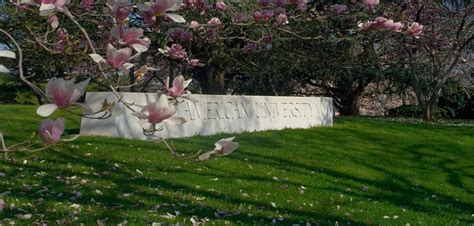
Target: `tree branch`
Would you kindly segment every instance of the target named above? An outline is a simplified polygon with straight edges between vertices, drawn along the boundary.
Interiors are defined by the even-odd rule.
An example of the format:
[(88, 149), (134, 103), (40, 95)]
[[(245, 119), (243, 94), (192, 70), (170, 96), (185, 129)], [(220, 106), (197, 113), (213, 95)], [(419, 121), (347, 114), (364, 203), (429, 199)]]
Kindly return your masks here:
[(37, 86), (33, 83), (28, 80), (24, 77), (23, 64), (23, 55), (22, 50), (18, 43), (8, 32), (2, 29), (0, 29), (0, 32), (6, 35), (14, 44), (17, 49), (18, 55), (18, 64), (19, 76), (22, 81), (33, 89), (33, 91), (34, 91), (43, 98), (47, 99), (45, 93)]

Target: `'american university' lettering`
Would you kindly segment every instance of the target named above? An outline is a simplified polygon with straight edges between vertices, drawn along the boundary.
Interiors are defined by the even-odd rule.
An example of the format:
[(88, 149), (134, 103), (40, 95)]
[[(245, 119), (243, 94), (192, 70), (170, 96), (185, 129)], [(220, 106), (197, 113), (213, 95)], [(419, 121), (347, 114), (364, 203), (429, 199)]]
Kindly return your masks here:
[[(314, 126), (332, 126), (332, 98), (318, 97), (278, 97), (256, 96), (198, 95), (192, 95), (198, 102), (185, 101), (177, 106), (177, 116), (183, 117), (188, 121), (182, 125), (174, 125), (164, 124), (165, 129), (159, 135), (166, 138), (173, 137), (185, 137), (197, 135), (210, 135), (218, 133), (236, 133), (246, 131), (256, 131), (289, 128), (306, 128)], [(145, 139), (152, 139), (143, 135), (137, 119), (124, 107), (125, 114), (116, 117), (112, 117), (104, 120), (82, 119), (81, 130), (81, 135), (95, 135)], [(120, 93), (126, 101), (135, 103), (142, 106), (157, 100), (156, 94), (142, 93)], [(95, 92), (86, 94), (86, 102), (94, 108), (100, 108), (102, 102), (105, 98), (110, 101), (115, 100), (114, 94), (107, 92)]]
[(313, 117), (311, 103), (309, 102), (282, 103), (274, 102), (243, 102), (225, 101), (219, 102), (215, 101), (209, 102), (199, 102), (195, 103), (188, 101), (183, 106), (185, 112), (184, 116), (188, 121), (201, 120), (241, 120), (255, 117), (256, 119), (275, 118), (309, 118)]

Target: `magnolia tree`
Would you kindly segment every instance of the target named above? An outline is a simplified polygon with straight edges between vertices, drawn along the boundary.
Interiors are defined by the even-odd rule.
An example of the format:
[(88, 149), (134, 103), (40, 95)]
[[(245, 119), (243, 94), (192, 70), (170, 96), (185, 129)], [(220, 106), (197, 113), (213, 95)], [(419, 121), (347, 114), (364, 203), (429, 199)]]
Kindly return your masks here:
[(279, 39), (294, 38), (300, 37), (291, 30), (291, 21), (306, 16), (307, 1), (298, 0), (255, 1), (218, 1), (213, 4), (206, 1), (184, 1), (183, 7), (180, 13), (186, 17), (192, 19), (187, 26), (161, 26), (157, 28), (166, 31), (160, 34), (166, 36), (160, 39), (165, 47), (160, 52), (172, 62), (177, 70), (188, 69), (201, 86), (202, 93), (215, 94), (223, 94), (227, 93), (225, 78), (229, 74), (243, 63), (245, 58), (253, 54), (271, 49), (272, 43)]
[(428, 2), (424, 4), (413, 4), (408, 6), (407, 16), (421, 24), (413, 32), (423, 29), (423, 36), (419, 38), (404, 38), (396, 39), (396, 44), (402, 48), (396, 49), (400, 51), (399, 56), (406, 56), (402, 61), (408, 70), (408, 74), (411, 78), (415, 93), (419, 104), (423, 110), (423, 119), (426, 121), (436, 121), (436, 117), (439, 99), (445, 86), (450, 79), (462, 79), (463, 74), (458, 72), (462, 69), (472, 72), (473, 68), (472, 61), (472, 42), (474, 38), (474, 22), (472, 18), (473, 6), (468, 6), (452, 12), (452, 8), (443, 6), (432, 2)]
[(305, 17), (290, 21), (292, 31), (307, 38), (299, 40), (287, 40), (275, 50), (256, 59), (255, 64), (259, 64), (258, 68), (250, 67), (251, 74), (258, 74), (258, 76), (246, 76), (244, 82), (239, 82), (239, 90), (252, 90), (253, 87), (245, 88), (248, 83), (254, 86), (264, 83), (256, 92), (314, 95), (328, 95), (333, 98), (334, 104), (340, 113), (347, 115), (358, 114), (357, 99), (365, 90), (368, 85), (375, 82), (387, 80), (384, 75), (400, 55), (392, 49), (398, 48), (399, 44), (393, 41), (397, 38), (414, 39), (421, 39), (423, 31), (422, 25), (411, 18), (399, 16), (400, 12), (404, 12), (402, 6), (396, 3), (373, 1), (347, 1), (343, 3), (334, 4), (328, 1), (315, 3), (309, 7)]
[[(99, 119), (121, 115), (121, 108), (133, 112), (143, 129), (145, 135), (155, 137), (158, 131), (164, 130), (163, 123), (183, 124), (186, 120), (175, 116), (176, 106), (186, 100), (195, 101), (187, 88), (192, 81), (180, 74), (190, 67), (200, 83), (204, 92), (223, 93), (223, 75), (226, 67), (230, 67), (229, 59), (240, 54), (252, 53), (271, 48), (272, 40), (280, 34), (287, 34), (297, 37), (288, 27), (290, 12), (297, 17), (306, 11), (307, 2), (302, 0), (292, 0), (233, 2), (197, 0), (193, 1), (165, 0), (148, 1), (135, 4), (125, 0), (101, 2), (86, 0), (77, 3), (66, 0), (13, 0), (8, 3), (8, 7), (15, 7), (13, 15), (20, 19), (18, 25), (24, 27), (25, 33), (15, 34), (15, 26), (8, 30), (0, 29), (14, 51), (6, 50), (1, 52), (1, 57), (13, 59), (17, 59), (18, 65), (6, 67), (12, 63), (4, 60), (0, 68), (2, 73), (9, 73), (11, 69), (26, 84), (46, 103), (38, 107), (37, 114), (45, 118), (38, 129), (39, 141), (34, 137), (22, 143), (7, 147), (1, 136), (2, 150), (5, 154), (17, 151), (40, 150), (61, 142), (74, 140), (78, 136), (63, 137), (67, 114), (78, 114), (74, 107), (82, 108), (80, 116)], [(24, 70), (24, 52), (17, 39), (25, 39), (53, 56), (88, 60), (89, 64), (81, 63), (83, 73), (61, 73), (59, 77), (47, 73), (47, 85), (43, 88), (34, 81), (34, 74), (28, 75), (29, 69)], [(155, 59), (166, 61), (170, 70), (169, 77), (163, 81), (163, 88), (157, 92), (157, 101), (146, 106), (141, 106), (125, 101), (120, 91), (132, 89), (150, 83), (157, 73), (162, 71)], [(115, 94), (116, 100), (104, 100), (101, 109), (92, 109), (80, 100), (91, 80), (100, 87), (104, 87)], [(199, 159), (204, 160), (214, 155), (219, 156), (229, 154), (239, 146), (232, 138), (217, 141), (215, 150), (201, 155)], [(178, 154), (162, 138), (156, 137), (165, 143), (173, 154)], [(229, 49), (237, 53), (221, 57)], [(53, 113), (58, 111), (61, 116), (52, 120)], [(62, 71), (69, 69), (63, 66)], [(127, 80), (127, 76), (134, 79)]]
[[(436, 108), (441, 92), (448, 79), (458, 76), (460, 71), (472, 71), (472, 67), (469, 63), (472, 47), (473, 32), (472, 9), (468, 4), (463, 7), (450, 7), (448, 1), (438, 2), (402, 1), (393, 2), (385, 1), (346, 1), (346, 4), (320, 3), (315, 11), (309, 10), (311, 15), (307, 17), (312, 19), (312, 29), (307, 28), (311, 25), (292, 26), (294, 31), (306, 30), (313, 32), (312, 36), (321, 36), (320, 40), (289, 45), (294, 52), (288, 54), (296, 62), (290, 66), (281, 65), (287, 71), (295, 71), (291, 78), (300, 81), (303, 85), (308, 84), (320, 87), (323, 93), (332, 97), (337, 108), (344, 114), (357, 113), (357, 98), (364, 90), (367, 85), (373, 82), (382, 81), (386, 84), (390, 77), (384, 76), (400, 67), (395, 73), (402, 74), (406, 72), (412, 78), (409, 84), (415, 92), (419, 105), (424, 109), (424, 120), (429, 121), (435, 120)], [(307, 93), (308, 89), (303, 86), (302, 92)]]
[[(407, 1), (402, 4), (387, 4), (394, 9), (393, 13), (379, 17), (361, 24), (361, 29), (383, 40), (381, 47), (387, 51), (381, 56), (392, 62), (392, 67), (396, 64), (402, 65), (411, 79), (411, 83), (419, 104), (423, 110), (423, 120), (428, 121), (434, 121), (440, 96), (448, 80), (459, 74), (455, 72), (460, 68), (473, 68), (468, 64), (472, 48), (471, 44), (474, 37), (474, 21), (472, 21), (472, 6), (458, 7), (450, 7), (449, 1), (435, 2)], [(386, 36), (381, 36), (380, 30), (390, 30), (390, 34)], [(408, 24), (401, 21), (411, 21)], [(400, 20), (399, 23), (393, 20)]]
[[(7, 147), (1, 138), (3, 153), (43, 149), (62, 141), (73, 140), (75, 136), (63, 138), (67, 114), (78, 114), (72, 107), (82, 108), (81, 116), (100, 119), (120, 115), (120, 109), (132, 111), (142, 126), (144, 134), (151, 136), (164, 129), (163, 123), (183, 124), (186, 120), (175, 116), (176, 106), (185, 100), (195, 101), (187, 89), (191, 82), (191, 73), (198, 80), (204, 93), (225, 93), (224, 74), (237, 67), (238, 58), (273, 49), (276, 40), (317, 40), (321, 37), (309, 37), (304, 29), (298, 30), (291, 27), (293, 23), (312, 23), (329, 18), (343, 18), (352, 24), (343, 29), (348, 38), (354, 34), (368, 36), (367, 40), (373, 40), (363, 47), (377, 54), (380, 61), (387, 61), (404, 53), (386, 54), (386, 43), (408, 52), (414, 77), (418, 75), (416, 68), (420, 53), (432, 45), (441, 43), (431, 40), (421, 41), (424, 37), (424, 5), (410, 1), (401, 6), (394, 3), (381, 3), (377, 0), (352, 1), (345, 4), (335, 4), (323, 8), (329, 16), (321, 16), (317, 9), (304, 0), (244, 1), (227, 2), (223, 1), (209, 2), (205, 0), (157, 0), (135, 3), (125, 0), (98, 2), (87, 0), (75, 3), (64, 0), (11, 0), (8, 7), (15, 7), (15, 15), (23, 20), (27, 36), (11, 36), (15, 29), (0, 31), (13, 46), (14, 51), (4, 50), (0, 52), (2, 59), (17, 59), (18, 64), (15, 68), (3, 66), (10, 63), (2, 60), (1, 72), (9, 72), (13, 68), (22, 81), (26, 84), (46, 103), (37, 109), (37, 114), (48, 119), (42, 121), (38, 133), (44, 146), (38, 147), (38, 142), (33, 138), (20, 144)], [(44, 89), (32, 80), (32, 75), (25, 75), (23, 50), (16, 39), (27, 39), (41, 49), (59, 57), (65, 54), (86, 60), (84, 78), (77, 82), (74, 73), (63, 73), (64, 77), (50, 76)], [(125, 101), (120, 91), (148, 85), (162, 70), (158, 61), (166, 62), (170, 77), (162, 80), (163, 86), (157, 93), (157, 101), (146, 106), (141, 106)], [(116, 100), (104, 100), (101, 109), (93, 109), (80, 101), (90, 81), (115, 93)], [(460, 53), (472, 39), (472, 35), (462, 42), (457, 42), (450, 49), (454, 58), (447, 57), (442, 63), (454, 59), (447, 70), (439, 70), (440, 74), (449, 74), (461, 58)], [(217, 149), (200, 157), (205, 160), (212, 155), (223, 155), (231, 153), (238, 145), (229, 138), (215, 143)], [(465, 36), (464, 29), (472, 29), (472, 23), (465, 16), (455, 34), (459, 39)], [(60, 111), (62, 117), (49, 119), (55, 111)], [(330, 31), (329, 38), (341, 36), (339, 32)], [(41, 25), (35, 28), (29, 26), (30, 20)], [(178, 153), (159, 137), (173, 153)], [(305, 12), (309, 10), (313, 12), (311, 19)], [(441, 34), (434, 25), (430, 25), (437, 34)], [(445, 83), (443, 78), (435, 90)], [(425, 15), (436, 15), (434, 10)]]
[[(17, 71), (20, 79), (42, 98), (46, 103), (37, 109), (37, 114), (45, 118), (50, 117), (57, 110), (61, 111), (61, 116), (65, 113), (76, 114), (71, 108), (75, 106), (82, 108), (82, 117), (100, 118), (113, 117), (120, 114), (119, 109), (125, 108), (133, 112), (142, 125), (144, 134), (152, 136), (158, 131), (163, 130), (163, 123), (183, 124), (186, 120), (175, 116), (176, 110), (175, 106), (187, 99), (193, 100), (186, 89), (191, 80), (187, 80), (181, 75), (174, 77), (171, 85), (169, 77), (163, 90), (158, 93), (157, 101), (146, 106), (139, 106), (133, 103), (126, 102), (118, 91), (122, 88), (121, 79), (125, 74), (129, 73), (131, 68), (136, 67), (139, 58), (145, 56), (151, 44), (151, 40), (145, 36), (145, 31), (159, 33), (160, 26), (177, 23), (184, 28), (194, 29), (202, 27), (214, 31), (220, 24), (218, 17), (213, 17), (208, 25), (197, 25), (193, 23), (186, 24), (186, 20), (174, 12), (193, 7), (202, 7), (203, 11), (214, 7), (223, 12), (226, 6), (224, 2), (213, 4), (202, 2), (195, 6), (190, 2), (183, 3), (175, 0), (152, 1), (135, 4), (125, 1), (110, 1), (105, 4), (95, 3), (91, 1), (83, 1), (78, 5), (74, 5), (65, 0), (44, 0), (33, 1), (26, 0), (22, 1), (11, 1), (10, 4), (15, 6), (18, 14), (36, 14), (42, 17), (46, 28), (38, 31), (29, 30), (33, 40), (40, 47), (52, 53), (67, 51), (87, 55), (96, 65), (98, 73), (76, 83), (75, 78), (50, 78), (44, 90), (31, 80), (29, 76), (25, 76), (23, 65), (23, 52), (21, 47), (12, 35), (5, 30), (0, 29), (1, 33), (7, 37), (9, 42), (13, 43), (16, 53), (9, 50), (0, 51), (0, 58), (18, 59)], [(38, 143), (34, 137), (27, 141), (7, 147), (1, 135), (2, 150), (5, 154), (16, 151), (41, 150), (62, 141), (69, 141), (75, 138), (67, 139), (62, 138), (66, 121), (64, 117), (53, 119), (44, 119), (39, 127), (38, 134), (45, 147), (36, 148)], [(84, 103), (78, 101), (84, 93), (85, 88), (91, 80), (106, 87), (116, 95), (116, 101), (104, 100), (101, 109), (92, 109)], [(196, 67), (201, 66), (198, 60), (187, 58), (183, 48), (178, 44), (174, 44), (169, 47), (162, 48), (157, 51), (173, 60), (185, 61)], [(215, 150), (200, 157), (201, 161), (213, 155), (226, 155), (235, 150), (238, 146), (232, 139), (217, 141)], [(93, 34), (88, 31), (82, 20), (86, 21), (92, 16), (102, 19), (92, 22), (107, 32)], [(138, 65), (139, 70), (134, 73), (136, 77), (157, 69), (144, 65)], [(64, 24), (72, 25), (81, 36), (69, 36)], [(9, 73), (10, 69), (1, 64), (0, 69), (2, 73)], [(158, 137), (164, 142), (173, 153), (178, 154), (164, 140)], [(137, 15), (140, 19), (131, 19)], [(135, 86), (135, 82), (126, 86)], [(45, 34), (38, 34), (41, 30)]]

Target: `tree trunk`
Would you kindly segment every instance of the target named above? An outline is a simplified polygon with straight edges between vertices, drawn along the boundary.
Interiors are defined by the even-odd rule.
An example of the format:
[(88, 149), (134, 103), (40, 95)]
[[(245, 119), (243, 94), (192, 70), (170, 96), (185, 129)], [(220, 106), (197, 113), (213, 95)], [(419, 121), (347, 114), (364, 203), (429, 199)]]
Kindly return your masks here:
[[(354, 90), (351, 86), (349, 89), (343, 91), (343, 92), (341, 100), (342, 104), (341, 113), (343, 115), (359, 115), (359, 110), (357, 106), (358, 97), (360, 97), (364, 91), (367, 84), (368, 84), (370, 80), (368, 81), (363, 81), (359, 80), (358, 82), (357, 80), (357, 86)], [(351, 85), (352, 87), (352, 82)]]
[(218, 70), (215, 66), (211, 65), (206, 65), (198, 70), (196, 74), (196, 79), (200, 84), (202, 89), (202, 93), (205, 94), (226, 94), (224, 78), (225, 72), (221, 70)]
[(341, 105), (340, 110), (341, 115), (359, 115), (359, 110), (357, 106), (357, 98), (358, 98), (360, 94), (358, 94), (351, 92), (351, 95), (349, 95), (345, 97), (341, 100)]
[(437, 121), (436, 116), (439, 100), (439, 98), (441, 94), (441, 90), (439, 90), (432, 94), (431, 99), (421, 106), (423, 106), (423, 120), (429, 122), (433, 122)]
[(432, 104), (428, 103), (423, 106), (423, 120), (427, 122), (435, 122), (437, 120), (435, 116), (436, 112), (436, 106)]

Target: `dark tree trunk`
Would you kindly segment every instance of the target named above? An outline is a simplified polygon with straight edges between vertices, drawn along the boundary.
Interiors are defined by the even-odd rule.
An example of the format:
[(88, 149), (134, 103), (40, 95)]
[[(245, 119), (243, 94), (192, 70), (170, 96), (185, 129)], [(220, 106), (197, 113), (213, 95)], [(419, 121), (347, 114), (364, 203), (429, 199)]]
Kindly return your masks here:
[(423, 109), (423, 120), (429, 122), (433, 122), (437, 121), (436, 115), (437, 111), (440, 94), (441, 91), (437, 91), (439, 92), (433, 94), (429, 101), (422, 105)]
[(357, 106), (357, 99), (359, 96), (360, 95), (354, 94), (355, 95), (348, 96), (341, 100), (341, 102), (340, 111), (341, 115), (359, 115), (359, 110)]
[(211, 65), (206, 65), (198, 70), (195, 76), (196, 80), (200, 83), (202, 89), (202, 93), (205, 94), (226, 94), (224, 78), (225, 72), (221, 70), (218, 70), (215, 66)]
[(339, 87), (334, 89), (331, 93), (332, 93), (339, 97), (338, 99), (338, 103), (337, 104), (340, 111), (341, 115), (359, 115), (359, 110), (357, 105), (358, 101), (358, 97), (361, 96), (365, 89), (365, 88), (370, 81), (365, 81), (359, 80), (355, 89), (352, 86), (353, 83), (351, 82), (349, 87)]
[(436, 121), (436, 119), (434, 115), (433, 109), (430, 106), (426, 105), (423, 109), (423, 120), (427, 122), (432, 122)]

